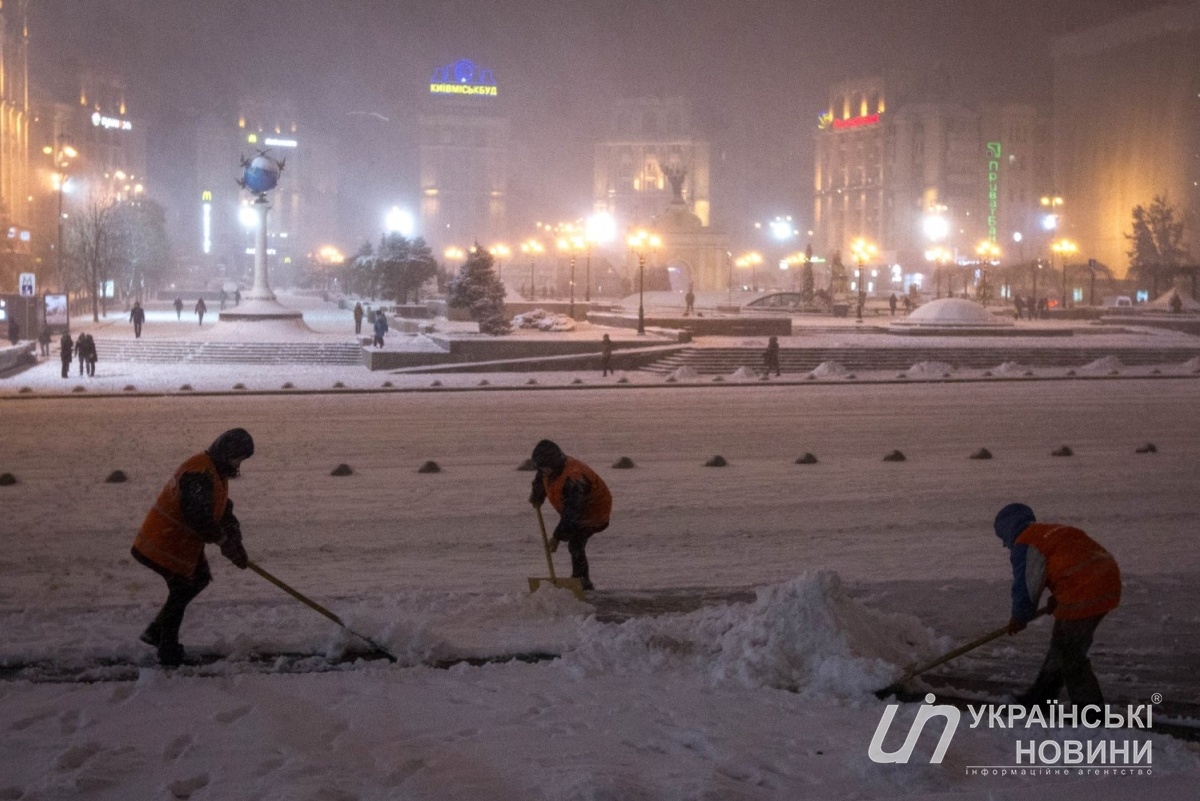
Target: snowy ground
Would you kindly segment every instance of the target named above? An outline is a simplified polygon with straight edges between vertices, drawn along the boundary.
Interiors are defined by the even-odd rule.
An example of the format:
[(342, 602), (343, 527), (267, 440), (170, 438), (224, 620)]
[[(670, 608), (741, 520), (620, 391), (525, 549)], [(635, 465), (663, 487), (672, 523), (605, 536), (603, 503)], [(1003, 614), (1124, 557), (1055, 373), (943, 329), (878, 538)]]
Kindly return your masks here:
[[(1199, 625), (1196, 484), (1200, 434), (1191, 423), (1200, 387), (1193, 379), (1023, 384), (820, 386), (557, 392), (49, 399), (0, 401), (5, 430), (0, 466), (20, 483), (2, 488), (6, 546), (0, 559), (1, 660), (81, 664), (100, 656), (145, 660), (137, 682), (58, 685), (0, 682), (0, 798), (858, 798), (891, 797), (1191, 798), (1200, 770), (1192, 747), (1155, 736), (1153, 777), (987, 779), (963, 775), (966, 765), (1013, 764), (1013, 734), (961, 728), (943, 765), (874, 765), (865, 753), (884, 706), (869, 693), (904, 665), (1004, 622), (1006, 556), (988, 528), (996, 507), (1019, 497), (1044, 516), (1081, 525), (1114, 550), (1128, 578), (1127, 604), (1102, 626), (1094, 658), (1109, 694), (1136, 701), (1159, 691), (1171, 702), (1200, 702), (1193, 674)], [(161, 582), (127, 557), (131, 537), (163, 479), (180, 460), (232, 424), (250, 428), (260, 449), (231, 489), (253, 558), (389, 646), (409, 665), (453, 657), (548, 651), (565, 655), (555, 662), (438, 669), (373, 663), (340, 672), (277, 676), (234, 661), (204, 675), (160, 673), (135, 637), (162, 598)], [(545, 573), (534, 520), (524, 500), (530, 475), (514, 469), (541, 436), (550, 436), (603, 471), (617, 499), (612, 528), (592, 541), (593, 576), (602, 591), (593, 604), (525, 592), (525, 577)], [(184, 641), (198, 650), (338, 652), (353, 645), (332, 625), (249, 572), (238, 572), (215, 555), (216, 582), (189, 611)], [(960, 673), (1028, 679), (1047, 634), (1043, 625), (961, 667)], [(695, 611), (615, 622), (644, 596), (690, 600)], [(721, 601), (748, 586), (763, 589), (755, 603)], [(625, 454), (639, 465), (627, 472), (607, 468)], [(414, 472), (427, 458), (440, 462), (440, 475)], [(965, 458), (982, 445), (996, 454), (990, 462)], [(131, 476), (123, 485), (102, 482), (116, 468)], [(1077, 455), (1053, 459), (1048, 452), (1065, 442)], [(124, 365), (141, 382), (158, 368)], [(909, 457), (898, 465), (880, 459), (896, 447)], [(820, 457), (813, 467), (792, 464), (806, 450)], [(723, 469), (702, 467), (717, 452), (731, 463)], [(328, 475), (340, 461), (355, 468), (348, 478)], [(1147, 440), (1159, 454), (1133, 454)]]
[[(926, 765), (936, 741), (926, 734), (911, 765), (874, 765), (866, 751), (885, 706), (871, 695), (906, 664), (973, 638), (1005, 622), (1007, 558), (989, 526), (1002, 503), (1023, 499), (1045, 519), (1079, 524), (1116, 554), (1126, 578), (1125, 604), (1101, 626), (1092, 658), (1110, 699), (1142, 704), (1161, 692), (1160, 712), (1200, 710), (1200, 551), (1196, 550), (1200, 382), (1190, 377), (1046, 382), (678, 386), (665, 391), (640, 384), (546, 392), (512, 391), (532, 378), (541, 386), (572, 380), (558, 375), (442, 376), (442, 392), (126, 397), (122, 386), (227, 390), (233, 382), (374, 388), (392, 377), (353, 368), (182, 367), (101, 362), (98, 378), (62, 380), (51, 363), (0, 380), (0, 469), (19, 481), (0, 488), (0, 666), (37, 661), (103, 680), (97, 658), (143, 663), (135, 681), (53, 684), (0, 679), (0, 799), (378, 799), (1193, 798), (1200, 775), (1197, 748), (1174, 739), (1117, 732), (1055, 732), (1056, 739), (1109, 737), (1153, 740), (1153, 776), (986, 778), (966, 775), (967, 765), (1013, 765), (1015, 733), (960, 727), (942, 765)], [(256, 652), (353, 653), (359, 646), (338, 628), (259, 578), (211, 554), (216, 581), (189, 610), (182, 637), (194, 651), (231, 653), (231, 661), (163, 674), (136, 637), (165, 594), (160, 580), (127, 557), (133, 534), (167, 474), (233, 424), (250, 429), (259, 448), (231, 489), (251, 557), (399, 655), (400, 666), (374, 660), (323, 673), (284, 674), (248, 660)], [(546, 573), (534, 516), (525, 501), (530, 475), (515, 468), (545, 435), (601, 471), (616, 496), (613, 523), (589, 548), (598, 593), (582, 604), (564, 593), (527, 594), (525, 578)], [(938, 685), (1016, 689), (1033, 676), (1049, 627), (1037, 625), (937, 671)], [(533, 652), (562, 654), (558, 660), (435, 669), (432, 662)], [(905, 705), (887, 743), (897, 748), (916, 706)], [(622, 455), (636, 461), (633, 471), (609, 468)], [(425, 460), (438, 461), (441, 474), (417, 474)], [(503, 391), (476, 386), (481, 378), (512, 385)], [(903, 464), (881, 461), (894, 448), (909, 457)], [(116, 468), (129, 474), (127, 483), (104, 483)], [(793, 464), (806, 451), (818, 455), (817, 465)], [(968, 460), (982, 446), (996, 458)], [(717, 453), (729, 467), (703, 467)], [(329, 476), (344, 461), (354, 475)], [(1074, 457), (1049, 456), (1067, 443)], [(1159, 453), (1134, 454), (1149, 441)]]

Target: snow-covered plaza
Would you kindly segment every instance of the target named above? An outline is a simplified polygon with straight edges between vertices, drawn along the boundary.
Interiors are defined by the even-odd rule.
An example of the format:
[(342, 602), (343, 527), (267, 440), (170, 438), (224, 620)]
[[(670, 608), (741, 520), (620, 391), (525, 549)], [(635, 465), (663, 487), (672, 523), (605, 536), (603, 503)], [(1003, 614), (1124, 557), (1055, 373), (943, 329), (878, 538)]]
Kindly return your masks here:
[[(1045, 520), (1081, 526), (1116, 555), (1125, 577), (1125, 602), (1101, 626), (1091, 658), (1112, 703), (1146, 704), (1187, 717), (1199, 709), (1200, 553), (1195, 546), (1199, 383), (1183, 368), (1155, 376), (1022, 381), (674, 385), (636, 374), (628, 385), (567, 386), (572, 374), (454, 375), (440, 391), (255, 394), (253, 383), (378, 388), (384, 379), (428, 387), (430, 379), (369, 373), (361, 368), (205, 367), (101, 362), (100, 376), (81, 394), (49, 362), (0, 382), (0, 469), (18, 480), (0, 489), (3, 549), (0, 555), (0, 799), (128, 798), (382, 799), (1191, 798), (1200, 779), (1197, 747), (1177, 738), (1125, 730), (1017, 731), (960, 726), (942, 764), (928, 764), (936, 735), (923, 736), (911, 765), (875, 764), (867, 751), (886, 704), (872, 695), (911, 662), (939, 654), (1007, 621), (1009, 564), (990, 522), (1003, 503), (1024, 500)], [(400, 656), (400, 663), (344, 660), (363, 644), (249, 571), (239, 571), (210, 549), (216, 582), (190, 607), (181, 636), (190, 651), (231, 655), (208, 665), (164, 672), (137, 636), (163, 599), (162, 581), (128, 557), (133, 536), (159, 488), (179, 463), (232, 425), (251, 430), (258, 448), (230, 489), (252, 558)], [(525, 578), (547, 572), (521, 461), (546, 436), (602, 473), (615, 495), (613, 523), (588, 549), (597, 591), (582, 603), (563, 590), (528, 593)], [(971, 776), (970, 766), (1013, 765), (1015, 741), (1030, 738), (1151, 740), (1152, 776)], [(1044, 652), (1049, 626), (1043, 622), (936, 670), (930, 685), (1001, 695), (1024, 688)], [(185, 372), (199, 392), (127, 397), (121, 390), (177, 387)], [(894, 751), (917, 707), (905, 704), (887, 742)], [(260, 653), (316, 657), (263, 662)], [(515, 654), (539, 660), (470, 663)], [(228, 392), (232, 380), (245, 381), (251, 393)], [(114, 469), (129, 475), (125, 483), (105, 483)], [(623, 455), (635, 469), (610, 468)], [(441, 473), (416, 472), (429, 459)], [(719, 453), (729, 466), (705, 467)], [(983, 447), (993, 459), (968, 459)], [(353, 474), (329, 475), (342, 462)]]

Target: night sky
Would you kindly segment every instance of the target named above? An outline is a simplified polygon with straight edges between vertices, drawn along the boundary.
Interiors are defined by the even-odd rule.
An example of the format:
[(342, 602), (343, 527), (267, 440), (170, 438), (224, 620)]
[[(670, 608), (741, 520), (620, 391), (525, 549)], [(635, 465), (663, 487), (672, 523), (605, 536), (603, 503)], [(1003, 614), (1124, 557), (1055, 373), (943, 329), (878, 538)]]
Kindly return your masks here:
[[(796, 214), (805, 225), (811, 211), (812, 134), (832, 82), (885, 70), (908, 69), (950, 76), (938, 90), (947, 100), (1048, 100), (1050, 88), (1050, 43), (1053, 36), (1163, 4), (1152, 0), (737, 0), (599, 0), (595, 2), (411, 2), (407, 0), (257, 0), (35, 0), (31, 4), (31, 73), (35, 85), (64, 100), (77, 96), (76, 73), (60, 65), (85, 65), (125, 76), (131, 115), (147, 122), (151, 138), (151, 191), (171, 206), (191, 187), (191, 166), (184, 157), (197, 114), (232, 109), (241, 93), (292, 96), (302, 123), (339, 138), (342, 151), (342, 195), (358, 198), (362, 214), (413, 194), (413, 186), (401, 186), (404, 153), (433, 68), (465, 57), (494, 70), (514, 133), (513, 211), (519, 222), (580, 216), (590, 210), (592, 148), (614, 97), (681, 94), (694, 100), (698, 126), (712, 143), (714, 222), (735, 233), (776, 212)], [(376, 111), (390, 119), (385, 122), (354, 111)]]

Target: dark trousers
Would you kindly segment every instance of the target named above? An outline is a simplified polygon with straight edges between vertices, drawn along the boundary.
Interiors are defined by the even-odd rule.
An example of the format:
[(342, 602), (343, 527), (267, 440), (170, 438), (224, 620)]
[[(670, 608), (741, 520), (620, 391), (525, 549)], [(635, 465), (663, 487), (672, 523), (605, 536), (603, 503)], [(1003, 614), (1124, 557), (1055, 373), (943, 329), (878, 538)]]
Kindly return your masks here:
[(206, 559), (202, 556), (192, 577), (185, 577), (168, 570), (149, 559), (134, 547), (130, 552), (135, 560), (162, 576), (168, 587), (168, 597), (158, 614), (146, 630), (146, 636), (160, 647), (178, 645), (180, 628), (188, 604), (204, 590), (212, 580), (212, 575)]
[(1018, 699), (1023, 703), (1038, 704), (1053, 702), (1065, 684), (1071, 703), (1079, 707), (1092, 704), (1103, 706), (1103, 696), (1087, 655), (1096, 629), (1104, 615), (1078, 620), (1054, 620), (1049, 649), (1041, 668), (1031, 688)]
[(355, 331), (356, 335), (361, 334), (362, 322), (361, 318), (357, 318), (359, 319), (355, 319)]
[(557, 533), (558, 538), (566, 543), (571, 560), (572, 568), (571, 578), (581, 578), (586, 589), (590, 589), (589, 567), (586, 552), (587, 541), (594, 534), (604, 530), (608, 526), (606, 524), (597, 528), (581, 528), (568, 531), (561, 531)]
[(91, 377), (95, 376), (96, 361), (88, 358), (86, 368), (87, 366), (87, 375)]
[(137, 322), (134, 323), (135, 338), (140, 338), (142, 329), (142, 324)]
[(71, 364), (71, 360), (68, 356), (68, 358), (62, 359), (61, 364), (62, 368), (61, 373), (62, 378), (69, 378), (69, 371)]

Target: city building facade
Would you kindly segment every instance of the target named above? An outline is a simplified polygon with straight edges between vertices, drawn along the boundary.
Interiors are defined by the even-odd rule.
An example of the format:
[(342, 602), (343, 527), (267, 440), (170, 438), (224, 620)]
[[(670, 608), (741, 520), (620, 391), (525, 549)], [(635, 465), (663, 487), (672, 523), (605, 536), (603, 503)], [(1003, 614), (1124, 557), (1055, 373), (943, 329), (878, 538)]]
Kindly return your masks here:
[(28, 33), (26, 21), (27, 2), (20, 0), (0, 5), (0, 224), (0, 291), (16, 289), (17, 274), (29, 268), (31, 251), (29, 230), (32, 214), (30, 203), (33, 191), (30, 175), (30, 118), (28, 70)]
[(682, 200), (706, 228), (710, 223), (710, 144), (696, 136), (690, 103), (684, 98), (647, 98), (619, 99), (611, 112), (607, 137), (595, 145), (593, 197), (594, 211), (610, 213), (621, 231), (649, 225), (675, 198), (668, 173), (681, 170), (687, 175), (682, 190)]
[(1133, 207), (1150, 205), (1155, 196), (1164, 196), (1183, 219), (1194, 218), (1200, 205), (1200, 5), (1171, 5), (1058, 38), (1053, 47), (1054, 136), (1054, 187), (1063, 200), (1062, 221), (1065, 234), (1077, 242), (1081, 255), (1103, 262), (1118, 275), (1126, 273)]
[(507, 237), (511, 129), (494, 73), (464, 58), (433, 71), (418, 121), (417, 156), (420, 204), (416, 234), (423, 237), (438, 254), (451, 245), (464, 249), (477, 242), (486, 246)]

